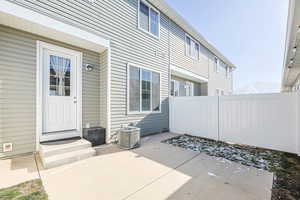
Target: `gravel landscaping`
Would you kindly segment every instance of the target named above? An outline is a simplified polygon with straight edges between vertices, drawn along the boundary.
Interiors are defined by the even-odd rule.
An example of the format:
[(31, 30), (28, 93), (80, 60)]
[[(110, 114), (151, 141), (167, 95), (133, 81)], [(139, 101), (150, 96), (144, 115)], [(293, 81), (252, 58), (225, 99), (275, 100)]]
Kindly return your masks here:
[(274, 173), (274, 178), (272, 192), (272, 200), (300, 200), (300, 159), (298, 156), (291, 154), (282, 152), (263, 149), (247, 146), (243, 146), (234, 144), (230, 144), (202, 138), (186, 135), (182, 135), (162, 141), (164, 143), (190, 150), (205, 153), (210, 156), (220, 157), (247, 166), (249, 166), (268, 171)]

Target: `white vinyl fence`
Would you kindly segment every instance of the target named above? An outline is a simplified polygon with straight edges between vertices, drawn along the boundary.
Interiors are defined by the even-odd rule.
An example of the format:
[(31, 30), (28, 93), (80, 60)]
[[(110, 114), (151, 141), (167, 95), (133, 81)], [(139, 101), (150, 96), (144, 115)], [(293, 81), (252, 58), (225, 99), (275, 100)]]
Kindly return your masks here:
[(183, 134), (188, 134), (201, 137), (228, 142), (232, 142), (254, 146), (300, 154), (300, 93), (285, 93), (281, 94), (270, 94), (244, 95), (213, 97), (170, 97), (170, 128), (171, 132)]

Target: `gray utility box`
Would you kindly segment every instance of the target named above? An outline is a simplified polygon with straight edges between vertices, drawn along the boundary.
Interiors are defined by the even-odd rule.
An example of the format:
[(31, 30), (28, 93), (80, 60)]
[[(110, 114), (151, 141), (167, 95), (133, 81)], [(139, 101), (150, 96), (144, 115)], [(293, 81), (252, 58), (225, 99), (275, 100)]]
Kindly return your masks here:
[(119, 146), (121, 149), (132, 149), (140, 146), (140, 128), (130, 126), (122, 128), (119, 132), (118, 138), (118, 142)]

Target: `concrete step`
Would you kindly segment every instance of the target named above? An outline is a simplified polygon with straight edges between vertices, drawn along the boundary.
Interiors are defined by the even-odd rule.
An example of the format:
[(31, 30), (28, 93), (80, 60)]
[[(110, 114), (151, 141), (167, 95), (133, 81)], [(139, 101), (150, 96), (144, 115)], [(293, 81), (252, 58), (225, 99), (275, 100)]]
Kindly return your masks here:
[(48, 169), (50, 168), (57, 167), (62, 165), (69, 164), (74, 162), (92, 157), (95, 155), (96, 155), (96, 150), (91, 147), (87, 148), (74, 151), (61, 154), (44, 157), (42, 160), (44, 168)]
[(40, 152), (41, 156), (45, 158), (51, 156), (58, 155), (66, 153), (84, 149), (91, 147), (91, 143), (88, 141), (84, 139), (79, 139), (81, 140), (70, 140), (54, 142), (51, 142), (43, 144), (40, 145)]

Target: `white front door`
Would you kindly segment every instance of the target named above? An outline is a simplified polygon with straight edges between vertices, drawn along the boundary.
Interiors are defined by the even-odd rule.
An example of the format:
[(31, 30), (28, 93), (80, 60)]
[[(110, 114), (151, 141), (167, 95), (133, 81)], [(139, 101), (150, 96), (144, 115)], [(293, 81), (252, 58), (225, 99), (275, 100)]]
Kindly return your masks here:
[(78, 136), (80, 136), (80, 133), (78, 125), (78, 115), (77, 117), (78, 101), (77, 91), (78, 83), (78, 77), (77, 75), (79, 66), (78, 65), (78, 55), (70, 53), (69, 51), (64, 52), (62, 48), (59, 50), (44, 48), (42, 51), (42, 61), (41, 61), (43, 72), (43, 124), (41, 141), (63, 139)]

